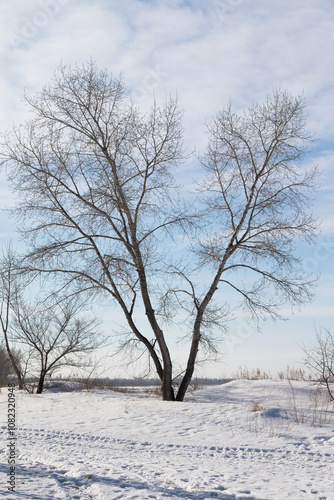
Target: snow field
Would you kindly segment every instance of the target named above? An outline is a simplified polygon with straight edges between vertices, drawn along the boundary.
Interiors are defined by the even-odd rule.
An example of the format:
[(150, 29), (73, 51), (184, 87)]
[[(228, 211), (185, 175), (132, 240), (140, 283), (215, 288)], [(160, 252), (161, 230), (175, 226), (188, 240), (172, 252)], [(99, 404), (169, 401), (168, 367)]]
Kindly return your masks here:
[(239, 380), (220, 386), (206, 388), (189, 395), (185, 403), (165, 402), (144, 396), (101, 391), (97, 392), (46, 393), (41, 396), (22, 393), (18, 394), (18, 441), (19, 461), (16, 496), (6, 491), (5, 476), (8, 470), (5, 441), (7, 433), (5, 422), (6, 410), (5, 390), (0, 394), (1, 444), (0, 491), (2, 498), (43, 500), (60, 499), (106, 500), (131, 499), (179, 499), (206, 500), (214, 498), (224, 500), (277, 500), (294, 499), (334, 500), (334, 407), (325, 405), (325, 396), (320, 397), (307, 383), (293, 382), (293, 392), (286, 381), (255, 381)]

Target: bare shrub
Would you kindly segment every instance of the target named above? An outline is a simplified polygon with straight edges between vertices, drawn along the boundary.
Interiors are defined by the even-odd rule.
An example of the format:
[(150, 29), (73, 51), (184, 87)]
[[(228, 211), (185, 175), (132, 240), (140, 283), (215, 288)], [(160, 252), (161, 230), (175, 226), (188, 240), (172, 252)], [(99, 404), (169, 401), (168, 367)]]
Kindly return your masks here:
[(330, 398), (334, 403), (334, 337), (330, 330), (325, 329), (323, 334), (317, 333), (317, 340), (315, 345), (309, 349), (304, 348), (305, 356), (305, 365), (314, 375), (321, 385), (325, 386), (328, 392)]
[(319, 387), (314, 387), (307, 397), (303, 396), (298, 396), (295, 388), (291, 380), (289, 380), (290, 395), (289, 400), (289, 407), (287, 411), (288, 416), (293, 419), (295, 423), (300, 424), (306, 423), (315, 427), (320, 427), (326, 423), (330, 422), (333, 418), (333, 412), (330, 404), (330, 400), (327, 393)]

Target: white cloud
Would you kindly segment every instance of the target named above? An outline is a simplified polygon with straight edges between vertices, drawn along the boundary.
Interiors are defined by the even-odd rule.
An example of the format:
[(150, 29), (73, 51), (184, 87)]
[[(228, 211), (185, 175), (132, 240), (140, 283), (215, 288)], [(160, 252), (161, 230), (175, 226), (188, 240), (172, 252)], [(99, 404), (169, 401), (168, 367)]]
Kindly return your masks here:
[[(93, 57), (102, 68), (106, 67), (116, 74), (122, 71), (126, 83), (134, 90), (134, 97), (144, 106), (148, 105), (154, 93), (158, 99), (177, 91), (184, 112), (185, 140), (189, 150), (196, 146), (200, 151), (206, 143), (204, 123), (232, 98), (236, 109), (251, 105), (253, 100), (262, 100), (274, 86), (281, 85), (296, 94), (304, 91), (308, 106), (310, 129), (318, 134), (319, 144), (313, 159), (324, 171), (324, 186), (317, 200), (316, 211), (324, 221), (324, 235), (333, 234), (333, 175), (334, 85), (332, 72), (334, 65), (334, 3), (330, 0), (282, 0), (276, 3), (265, 0), (167, 0), (162, 1), (128, 0), (30, 0), (3, 1), (0, 25), (0, 60), (2, 67), (0, 78), (0, 128), (6, 128), (13, 120), (20, 121), (26, 115), (22, 100), (24, 87), (28, 92), (38, 91), (49, 79), (60, 61), (66, 64), (82, 63)], [(1, 240), (8, 236), (8, 223), (3, 222)]]
[[(91, 55), (99, 64), (117, 72), (122, 71), (130, 86), (140, 85), (147, 72), (159, 66), (164, 77), (154, 92), (163, 94), (177, 89), (182, 103), (189, 114), (189, 123), (193, 124), (192, 136), (203, 122), (205, 117), (209, 117), (231, 97), (239, 107), (250, 104), (253, 99), (262, 99), (273, 85), (283, 84), (296, 93), (304, 90), (310, 102), (312, 127), (326, 133), (334, 122), (328, 100), (332, 96), (333, 86), (329, 69), (333, 66), (334, 7), (329, 1), (301, 0), (268, 3), (264, 0), (250, 1), (213, 0), (206, 3), (204, 9), (199, 8), (200, 2), (152, 2), (133, 0), (121, 3), (115, 1), (107, 2), (102, 0), (92, 3), (80, 0), (52, 0), (25, 2), (21, 0), (11, 4), (4, 12), (2, 27), (2, 40), (7, 37), (7, 47), (2, 53), (7, 68), (9, 83), (18, 94), (23, 87), (36, 88), (43, 84), (62, 59), (65, 63), (87, 60)], [(15, 37), (29, 33), (28, 26), (32, 26), (31, 36), (26, 36), (26, 43), (12, 47), (10, 41)], [(47, 5), (50, 11), (52, 5), (59, 5), (54, 13), (47, 18)], [(45, 12), (45, 22), (41, 14), (38, 27), (38, 15)]]

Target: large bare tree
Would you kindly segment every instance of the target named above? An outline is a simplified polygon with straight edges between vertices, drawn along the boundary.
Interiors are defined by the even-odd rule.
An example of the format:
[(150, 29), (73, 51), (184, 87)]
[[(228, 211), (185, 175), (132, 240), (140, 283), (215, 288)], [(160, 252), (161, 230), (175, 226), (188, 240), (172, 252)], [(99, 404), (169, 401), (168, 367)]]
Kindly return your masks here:
[[(120, 306), (133, 340), (147, 350), (162, 382), (162, 395), (165, 400), (174, 400), (172, 359), (168, 342), (169, 318), (173, 330), (181, 308), (188, 312), (184, 335), (189, 335), (190, 349), (189, 358), (176, 399), (183, 400), (194, 371), (200, 347), (215, 348), (210, 329), (224, 325), (225, 311), (222, 295), (216, 302), (217, 291), (230, 288), (240, 295), (254, 315), (277, 314), (279, 305), (286, 300), (299, 304), (310, 298), (310, 282), (301, 272), (300, 263), (293, 250), (293, 242), (296, 237), (312, 238), (315, 224), (308, 212), (308, 190), (313, 189), (314, 171), (305, 172), (300, 164), (310, 138), (305, 129), (304, 100), (277, 89), (263, 105), (255, 105), (243, 114), (234, 114), (230, 107), (218, 114), (209, 126), (210, 136), (207, 151), (201, 160), (204, 171), (199, 194), (194, 198), (190, 210), (182, 200), (173, 179), (173, 169), (183, 161), (181, 115), (175, 100), (170, 97), (163, 106), (154, 105), (147, 114), (140, 113), (128, 97), (121, 79), (114, 77), (90, 64), (72, 69), (60, 68), (51, 83), (35, 96), (26, 100), (34, 117), (21, 127), (13, 130), (4, 138), (1, 156), (7, 165), (13, 188), (20, 193), (20, 202), (15, 210), (31, 247), (25, 263), (28, 268), (58, 276), (60, 287), (72, 289), (70, 293), (106, 294)], [(169, 242), (178, 243), (182, 232), (190, 243), (179, 262), (170, 257)], [(145, 312), (147, 325), (143, 326), (140, 311)], [(244, 286), (239, 276), (245, 274)]]

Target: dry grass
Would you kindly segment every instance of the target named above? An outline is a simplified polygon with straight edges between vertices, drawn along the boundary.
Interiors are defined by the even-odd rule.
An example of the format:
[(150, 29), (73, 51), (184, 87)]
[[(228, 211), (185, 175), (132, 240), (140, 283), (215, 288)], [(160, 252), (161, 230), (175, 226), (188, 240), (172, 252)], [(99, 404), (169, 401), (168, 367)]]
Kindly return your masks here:
[(327, 393), (320, 387), (315, 387), (311, 394), (307, 398), (298, 396), (291, 380), (289, 380), (290, 393), (289, 400), (289, 408), (287, 411), (288, 416), (293, 419), (295, 423), (300, 424), (306, 423), (315, 427), (320, 427), (325, 424), (331, 422), (334, 414), (333, 407)]
[(120, 386), (115, 386), (111, 389), (112, 391), (127, 394), (135, 394), (145, 396), (157, 396), (161, 397), (161, 390), (160, 386), (154, 387), (134, 387), (128, 386), (130, 387)]
[(266, 409), (265, 408), (258, 400), (251, 404), (251, 409), (250, 411), (254, 413), (256, 412), (260, 412)]
[(268, 371), (263, 371), (259, 368), (257, 368), (250, 370), (245, 366), (240, 366), (236, 372), (232, 374), (232, 379), (258, 380), (263, 380), (274, 379), (285, 380), (308, 381), (312, 380), (312, 374), (304, 369), (300, 368), (291, 367), (288, 365), (285, 370), (279, 371), (276, 377), (273, 377)]
[(235, 379), (255, 380), (259, 380), (270, 379), (271, 377), (270, 373), (263, 371), (262, 371), (258, 368), (254, 369), (250, 371), (247, 367), (243, 367), (239, 366), (238, 370), (234, 373), (232, 374), (232, 378)]
[(288, 365), (285, 371), (279, 371), (278, 374), (278, 378), (281, 380), (285, 380), (306, 381), (311, 381), (312, 379), (312, 375), (310, 372), (306, 372), (306, 370), (302, 368), (296, 368), (292, 367), (292, 368)]
[(288, 394), (284, 398), (282, 405), (274, 408), (259, 399), (253, 401), (248, 410), (248, 430), (257, 435), (265, 433), (271, 437), (278, 437), (296, 425), (308, 425), (314, 427), (321, 427), (334, 421), (334, 406), (326, 390), (318, 385), (309, 386), (305, 385), (305, 388), (297, 387), (295, 382), (288, 379)]

